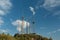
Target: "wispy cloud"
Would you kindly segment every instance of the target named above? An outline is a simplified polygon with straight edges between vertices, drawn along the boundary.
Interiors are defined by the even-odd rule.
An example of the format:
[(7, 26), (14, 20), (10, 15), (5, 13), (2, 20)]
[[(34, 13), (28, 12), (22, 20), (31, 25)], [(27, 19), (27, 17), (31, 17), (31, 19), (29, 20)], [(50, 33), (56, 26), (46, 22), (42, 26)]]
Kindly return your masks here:
[(23, 25), (22, 24), (22, 21), (21, 20), (15, 20), (17, 21), (13, 21), (12, 24), (12, 25), (16, 26), (18, 31), (21, 31), (21, 25), (22, 27), (23, 26), (24, 30), (26, 27), (29, 27), (30, 23), (26, 21), (23, 21), (24, 22)]
[(0, 26), (4, 24), (4, 22), (1, 16), (0, 18)]
[(33, 14), (34, 16), (35, 14), (35, 9), (34, 8), (30, 6), (31, 7), (29, 7), (31, 11)]
[[(58, 6), (60, 6), (60, 0), (45, 0), (44, 4), (41, 6), (43, 7), (47, 10), (51, 12), (53, 12), (52, 16), (53, 14), (53, 16), (60, 15), (60, 10), (57, 9)], [(59, 11), (54, 11), (54, 10), (58, 10)]]
[(53, 7), (60, 6), (60, 0), (45, 0), (45, 1), (43, 5), (44, 8), (48, 9)]
[(7, 14), (10, 9), (11, 9), (12, 5), (13, 4), (9, 1), (11, 0), (0, 0), (0, 15), (2, 15), (2, 16)]
[(56, 11), (58, 12), (54, 12), (53, 15), (54, 16), (60, 16), (60, 11)]
[(9, 31), (10, 30), (4, 29), (0, 29), (0, 33), (8, 33)]
[[(38, 1), (37, 3), (39, 4), (36, 5), (39, 5), (35, 7), (37, 7), (36, 9), (36, 11), (38, 7), (38, 9), (41, 7), (45, 9), (50, 12), (52, 12), (49, 14), (53, 14), (50, 16), (54, 16), (59, 15), (60, 17), (60, 9), (57, 7), (60, 7), (60, 0), (44, 0), (44, 1), (41, 5), (40, 3), (42, 2)], [(44, 16), (49, 16), (47, 14), (49, 13), (45, 14)]]
[(51, 35), (52, 34), (56, 34), (54, 33), (60, 32), (60, 29), (57, 29), (57, 30), (50, 32), (46, 33)]
[(59, 31), (60, 31), (60, 29), (56, 30)]
[(10, 8), (11, 10), (12, 5), (11, 0), (0, 0), (0, 27), (3, 23), (4, 25), (4, 21), (2, 16), (7, 15), (5, 14), (9, 13)]

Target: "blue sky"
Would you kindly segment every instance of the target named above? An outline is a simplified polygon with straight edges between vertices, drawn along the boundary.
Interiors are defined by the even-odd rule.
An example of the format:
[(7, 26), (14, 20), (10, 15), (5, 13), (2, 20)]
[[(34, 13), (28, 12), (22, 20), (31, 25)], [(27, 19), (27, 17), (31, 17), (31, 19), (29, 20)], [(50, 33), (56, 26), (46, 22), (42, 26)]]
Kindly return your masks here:
[[(2, 0), (2, 1), (0, 0), (0, 30), (1, 32), (0, 33), (5, 32), (5, 33), (10, 33), (12, 35), (18, 32), (17, 28), (18, 29), (17, 26), (18, 26), (18, 24), (16, 25), (16, 22), (21, 22), (22, 18), (21, 17), (24, 16), (26, 18), (25, 20), (25, 22), (27, 22), (27, 18), (30, 18), (30, 19), (28, 23), (30, 23), (30, 25), (32, 25), (32, 23), (31, 22), (33, 19), (34, 18), (35, 24), (34, 27), (35, 27), (35, 33), (42, 35), (42, 36), (45, 36), (45, 37), (50, 37), (50, 33), (52, 35), (52, 37), (54, 40), (59, 40), (60, 39), (60, 36), (59, 35), (60, 35), (60, 0), (8, 0), (6, 1), (6, 0)], [(35, 14), (33, 15), (34, 12)], [(24, 29), (26, 29), (26, 27)], [(27, 26), (27, 25), (24, 25)], [(30, 8), (30, 7), (32, 7)], [(31, 17), (31, 16), (33, 16)], [(32, 18), (32, 17), (34, 17)], [(31, 17), (31, 18), (30, 17)]]

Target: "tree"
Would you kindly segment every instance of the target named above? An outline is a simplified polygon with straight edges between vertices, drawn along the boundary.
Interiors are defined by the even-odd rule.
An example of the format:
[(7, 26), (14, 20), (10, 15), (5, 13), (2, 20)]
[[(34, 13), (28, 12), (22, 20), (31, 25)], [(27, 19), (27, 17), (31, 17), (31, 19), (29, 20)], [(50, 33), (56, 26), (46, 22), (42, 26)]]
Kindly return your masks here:
[(50, 40), (52, 40), (51, 36), (49, 39)]

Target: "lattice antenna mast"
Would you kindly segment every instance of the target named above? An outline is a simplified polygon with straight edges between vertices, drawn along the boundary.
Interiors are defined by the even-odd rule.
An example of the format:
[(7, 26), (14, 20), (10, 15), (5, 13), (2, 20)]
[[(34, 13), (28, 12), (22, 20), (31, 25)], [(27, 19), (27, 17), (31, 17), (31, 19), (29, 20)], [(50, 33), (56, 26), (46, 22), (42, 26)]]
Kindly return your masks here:
[(35, 33), (35, 29), (34, 24), (35, 26), (35, 20), (33, 15), (32, 20), (32, 25), (31, 30), (32, 28), (32, 33)]
[(35, 28), (34, 27), (35, 21), (33, 21), (32, 24), (32, 30), (34, 34), (35, 32)]
[(30, 25), (29, 23), (28, 30), (28, 35), (30, 32)]
[(24, 25), (24, 17), (22, 15), (22, 21), (21, 30), (21, 34), (24, 34), (24, 27), (23, 29)]
[[(26, 32), (28, 35), (30, 32), (30, 23), (26, 23), (27, 27)], [(27, 18), (27, 22), (29, 22), (30, 18)]]

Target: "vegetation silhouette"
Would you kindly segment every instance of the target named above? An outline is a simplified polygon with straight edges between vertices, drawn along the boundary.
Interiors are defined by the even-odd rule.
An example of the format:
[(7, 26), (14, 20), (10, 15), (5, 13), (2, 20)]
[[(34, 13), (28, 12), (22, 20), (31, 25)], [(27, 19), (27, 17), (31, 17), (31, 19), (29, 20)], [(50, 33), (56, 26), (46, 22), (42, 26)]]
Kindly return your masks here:
[(34, 33), (26, 34), (21, 34), (17, 33), (13, 36), (9, 34), (5, 34), (3, 33), (1, 34), (0, 35), (0, 40), (52, 40), (52, 38), (43, 37)]

